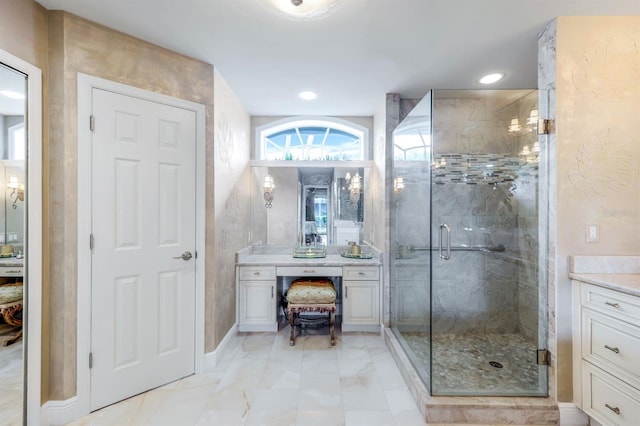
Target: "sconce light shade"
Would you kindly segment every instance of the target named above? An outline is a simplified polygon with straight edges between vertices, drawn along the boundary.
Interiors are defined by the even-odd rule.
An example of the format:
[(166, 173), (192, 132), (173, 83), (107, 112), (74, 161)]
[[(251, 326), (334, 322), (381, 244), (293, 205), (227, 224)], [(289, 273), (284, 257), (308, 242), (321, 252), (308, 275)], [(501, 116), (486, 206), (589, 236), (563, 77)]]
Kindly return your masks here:
[(7, 184), (7, 188), (12, 190), (10, 194), (11, 199), (12, 203), (12, 208), (15, 209), (17, 208), (17, 201), (24, 201), (24, 187), (19, 181), (18, 176), (13, 175), (9, 177), (9, 181)]
[(527, 130), (529, 133), (533, 132), (537, 132), (538, 121), (539, 117), (539, 113), (537, 109), (530, 110), (530, 114), (527, 120)]
[(352, 176), (349, 182), (350, 200), (354, 206), (358, 206), (357, 205), (360, 199), (361, 189), (361, 178), (358, 172), (353, 176)]
[(394, 180), (394, 192), (399, 193), (403, 191), (405, 187), (404, 178), (402, 177), (396, 177)]
[(510, 124), (508, 127), (508, 132), (511, 134), (518, 134), (521, 130), (522, 128), (519, 122), (519, 120), (517, 117), (512, 119)]
[(265, 208), (271, 208), (274, 195), (275, 186), (274, 181), (272, 176), (267, 174), (264, 178), (263, 185), (263, 195), (265, 202)]

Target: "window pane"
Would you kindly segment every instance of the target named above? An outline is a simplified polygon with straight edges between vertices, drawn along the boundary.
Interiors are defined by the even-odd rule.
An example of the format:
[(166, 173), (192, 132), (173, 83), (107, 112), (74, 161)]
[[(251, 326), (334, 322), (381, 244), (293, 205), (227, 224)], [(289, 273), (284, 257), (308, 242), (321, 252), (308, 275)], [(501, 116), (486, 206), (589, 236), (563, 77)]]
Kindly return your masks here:
[(268, 129), (262, 133), (262, 159), (271, 160), (321, 160), (326, 161), (349, 160), (362, 160), (363, 144), (362, 133), (354, 129), (353, 133), (345, 130), (332, 127), (332, 123), (328, 122), (323, 126), (299, 126), (293, 121), (290, 127), (283, 130), (281, 126), (277, 126), (277, 130), (270, 133)]

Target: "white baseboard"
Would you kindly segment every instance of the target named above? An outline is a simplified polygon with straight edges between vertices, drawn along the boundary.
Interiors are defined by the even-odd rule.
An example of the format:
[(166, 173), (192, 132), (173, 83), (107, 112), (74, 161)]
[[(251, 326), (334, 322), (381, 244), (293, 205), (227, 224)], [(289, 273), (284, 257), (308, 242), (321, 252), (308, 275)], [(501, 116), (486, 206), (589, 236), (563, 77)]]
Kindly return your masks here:
[(205, 353), (204, 362), (204, 367), (205, 371), (216, 367), (218, 360), (222, 358), (227, 345), (231, 338), (235, 337), (238, 331), (238, 327), (235, 323), (229, 330), (225, 336), (215, 350), (209, 353)]
[(589, 419), (587, 415), (573, 403), (566, 403), (560, 402), (558, 403), (560, 418), (560, 426), (584, 426), (589, 425)]
[(46, 402), (41, 408), (41, 426), (51, 426), (64, 425), (80, 418), (79, 408), (77, 396), (73, 397), (63, 401), (59, 401), (55, 400)]

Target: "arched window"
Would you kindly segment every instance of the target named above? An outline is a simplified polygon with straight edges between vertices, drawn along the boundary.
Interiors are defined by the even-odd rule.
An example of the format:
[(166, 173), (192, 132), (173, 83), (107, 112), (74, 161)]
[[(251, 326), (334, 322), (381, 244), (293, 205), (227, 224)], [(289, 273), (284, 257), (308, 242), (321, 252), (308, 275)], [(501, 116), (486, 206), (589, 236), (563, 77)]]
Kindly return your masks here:
[(327, 117), (314, 118), (294, 117), (267, 124), (256, 129), (256, 147), (255, 158), (259, 160), (291, 160), (314, 161), (365, 160), (369, 160), (368, 139), (368, 130), (364, 127), (344, 120)]

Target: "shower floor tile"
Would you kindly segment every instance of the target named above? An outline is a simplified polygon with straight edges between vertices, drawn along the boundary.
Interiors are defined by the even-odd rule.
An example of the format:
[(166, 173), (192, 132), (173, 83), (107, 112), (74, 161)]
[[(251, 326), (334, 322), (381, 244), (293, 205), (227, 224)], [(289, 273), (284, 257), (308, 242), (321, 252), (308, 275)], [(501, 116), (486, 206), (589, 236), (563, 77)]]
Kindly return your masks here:
[[(536, 344), (517, 334), (480, 334), (476, 335), (447, 333), (435, 335), (433, 343), (433, 395), (505, 395), (538, 395), (541, 381), (539, 377), (540, 366), (536, 365)], [(417, 366), (418, 373), (428, 384), (429, 354), (429, 333), (403, 332), (402, 335), (413, 353), (410, 357)]]

